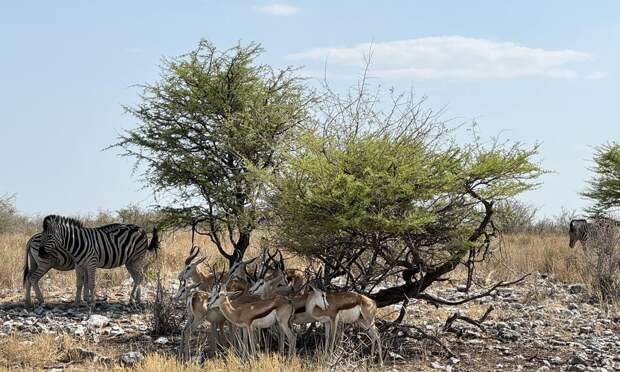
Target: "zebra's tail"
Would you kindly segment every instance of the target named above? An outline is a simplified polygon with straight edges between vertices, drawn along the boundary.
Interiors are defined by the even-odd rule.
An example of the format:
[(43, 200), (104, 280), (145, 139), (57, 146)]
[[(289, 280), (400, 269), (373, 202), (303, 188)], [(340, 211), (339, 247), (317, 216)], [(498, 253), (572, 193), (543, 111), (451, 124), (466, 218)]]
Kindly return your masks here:
[(29, 278), (30, 269), (29, 264), (29, 259), (30, 241), (26, 244), (25, 251), (25, 256), (23, 270), (23, 284), (24, 288), (26, 287), (26, 283)]
[(158, 233), (158, 231), (156, 227), (153, 228), (152, 236), (151, 240), (147, 248), (147, 250), (157, 252), (160, 247), (160, 243)]

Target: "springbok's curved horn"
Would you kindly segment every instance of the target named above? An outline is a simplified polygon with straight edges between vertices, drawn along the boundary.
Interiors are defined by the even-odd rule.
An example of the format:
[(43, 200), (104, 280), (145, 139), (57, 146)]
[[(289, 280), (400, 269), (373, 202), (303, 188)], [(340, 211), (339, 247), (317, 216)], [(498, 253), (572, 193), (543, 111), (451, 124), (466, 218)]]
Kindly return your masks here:
[(198, 255), (200, 252), (200, 248), (196, 246), (193, 246), (190, 251), (189, 255), (186, 259), (185, 261), (185, 265), (189, 265)]
[(282, 253), (279, 249), (277, 252), (279, 255), (279, 262), (280, 268), (283, 272), (285, 269), (285, 267)]

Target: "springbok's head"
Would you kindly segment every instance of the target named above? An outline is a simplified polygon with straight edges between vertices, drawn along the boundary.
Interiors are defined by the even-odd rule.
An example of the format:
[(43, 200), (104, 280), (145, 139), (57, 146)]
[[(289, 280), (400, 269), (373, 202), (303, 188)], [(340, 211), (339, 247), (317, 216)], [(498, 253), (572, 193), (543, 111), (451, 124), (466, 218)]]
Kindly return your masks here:
[(177, 292), (173, 297), (174, 301), (178, 301), (182, 300), (185, 301), (188, 297), (192, 295), (192, 293), (200, 286), (200, 282), (193, 285), (189, 286), (186, 285), (186, 281), (181, 279), (179, 288)]
[(247, 265), (248, 265), (255, 261), (258, 257), (253, 258), (245, 261), (241, 260), (236, 261), (230, 268), (228, 274), (229, 278), (239, 278), (247, 281), (248, 274), (247, 276)]
[(314, 300), (318, 307), (322, 309), (322, 310), (326, 310), (329, 305), (329, 304), (327, 300), (325, 291), (324, 291), (320, 289), (314, 284), (309, 284), (311, 291), (309, 295), (313, 296)]
[(268, 279), (264, 278), (261, 278), (256, 281), (249, 290), (248, 293), (251, 295), (262, 295), (265, 291), (267, 287), (272, 289), (276, 288), (281, 285), (288, 285), (285, 276), (282, 272), (278, 270), (272, 277)]
[(202, 257), (195, 261), (194, 260), (198, 256), (200, 252), (200, 248), (194, 246), (190, 251), (189, 255), (186, 257), (183, 269), (181, 271), (178, 276), (178, 279), (181, 281), (185, 280), (185, 281), (190, 279), (198, 274), (197, 268), (199, 264), (206, 260), (206, 257)]

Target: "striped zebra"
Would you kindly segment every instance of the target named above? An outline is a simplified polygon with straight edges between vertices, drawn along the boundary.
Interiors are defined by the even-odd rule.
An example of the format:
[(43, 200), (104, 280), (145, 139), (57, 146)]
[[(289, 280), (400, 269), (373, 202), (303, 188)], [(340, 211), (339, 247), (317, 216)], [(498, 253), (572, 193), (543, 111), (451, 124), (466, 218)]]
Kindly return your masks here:
[(75, 262), (77, 270), (85, 270), (85, 275), (76, 277), (78, 282), (82, 281), (85, 277), (88, 302), (92, 307), (94, 303), (95, 273), (97, 268), (113, 268), (125, 265), (133, 280), (133, 285), (130, 296), (130, 302), (140, 302), (140, 287), (144, 275), (143, 271), (144, 261), (147, 251), (156, 252), (160, 246), (156, 228), (153, 229), (153, 235), (149, 244), (146, 232), (137, 225), (129, 224), (114, 224), (93, 228), (86, 228), (79, 221), (72, 218), (54, 215), (49, 215), (43, 219), (43, 229), (39, 254), (42, 258), (47, 258), (53, 250), (58, 249), (65, 251)]
[[(47, 258), (42, 258), (39, 254), (39, 250), (41, 246), (41, 233), (37, 233), (30, 238), (26, 245), (23, 273), (23, 283), (25, 290), (25, 302), (29, 307), (31, 304), (31, 291), (33, 287), (38, 301), (41, 305), (45, 302), (39, 286), (39, 280), (51, 269), (55, 269), (61, 271), (69, 271), (75, 269), (75, 264), (73, 259), (65, 252), (61, 250), (50, 251), (51, 257)], [(79, 285), (76, 290), (75, 302), (78, 303), (81, 301), (82, 291), (82, 285)], [(75, 275), (84, 275), (83, 270)], [(83, 280), (78, 283), (83, 283)]]
[(574, 219), (570, 221), (569, 228), (569, 247), (573, 248), (577, 242), (581, 242), (582, 246), (585, 247), (592, 229), (593, 227), (592, 223), (588, 222), (584, 219)]

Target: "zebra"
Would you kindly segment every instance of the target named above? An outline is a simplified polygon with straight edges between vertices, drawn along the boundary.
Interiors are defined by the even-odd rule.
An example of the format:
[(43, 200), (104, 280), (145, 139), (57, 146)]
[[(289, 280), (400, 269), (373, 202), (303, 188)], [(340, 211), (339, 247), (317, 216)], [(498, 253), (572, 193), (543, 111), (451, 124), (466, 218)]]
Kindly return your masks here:
[(49, 215), (44, 218), (39, 256), (47, 258), (54, 249), (64, 250), (75, 262), (77, 270), (85, 270), (85, 275), (77, 277), (77, 282), (86, 280), (87, 302), (93, 307), (95, 299), (94, 293), (96, 268), (113, 268), (125, 265), (134, 282), (130, 295), (130, 303), (139, 302), (141, 294), (140, 287), (144, 275), (143, 271), (144, 261), (147, 251), (156, 253), (159, 248), (159, 241), (157, 228), (153, 228), (153, 235), (149, 243), (146, 232), (139, 226), (131, 224), (113, 224), (92, 228), (85, 228), (80, 221), (72, 218), (55, 215)]
[(593, 224), (584, 219), (574, 219), (570, 221), (569, 230), (569, 247), (572, 249), (579, 240), (584, 248), (585, 247), (592, 229)]
[[(61, 250), (54, 250), (49, 258), (42, 258), (39, 253), (41, 245), (41, 233), (37, 233), (30, 238), (26, 244), (24, 265), (23, 270), (23, 285), (25, 289), (25, 304), (31, 306), (31, 291), (33, 286), (37, 299), (40, 304), (44, 304), (44, 299), (38, 283), (41, 278), (52, 268), (61, 271), (69, 271), (75, 269), (75, 262), (67, 253)], [(80, 303), (82, 295), (82, 284), (77, 287), (75, 300), (76, 304)], [(80, 271), (77, 275), (83, 278), (84, 272)], [(77, 282), (83, 284), (83, 280)]]

